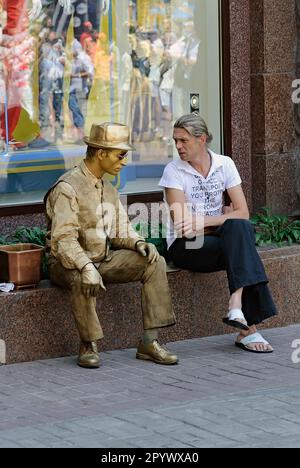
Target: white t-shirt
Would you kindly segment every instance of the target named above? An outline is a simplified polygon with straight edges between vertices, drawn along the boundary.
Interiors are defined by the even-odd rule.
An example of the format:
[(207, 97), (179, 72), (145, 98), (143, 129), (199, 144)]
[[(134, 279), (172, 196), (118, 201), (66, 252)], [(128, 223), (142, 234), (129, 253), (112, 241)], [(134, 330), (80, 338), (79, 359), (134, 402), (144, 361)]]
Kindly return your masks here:
[[(216, 154), (210, 150), (209, 151), (212, 157), (212, 164), (211, 169), (207, 178), (204, 177), (187, 162), (180, 160), (176, 160), (167, 165), (159, 185), (165, 189), (170, 188), (181, 190), (185, 194), (189, 209), (192, 214), (200, 216), (221, 216), (223, 212), (223, 195), (226, 190), (241, 185), (242, 182), (238, 171), (234, 162), (231, 158)], [(168, 249), (173, 244), (177, 237), (172, 219), (169, 217), (168, 224), (167, 235)]]

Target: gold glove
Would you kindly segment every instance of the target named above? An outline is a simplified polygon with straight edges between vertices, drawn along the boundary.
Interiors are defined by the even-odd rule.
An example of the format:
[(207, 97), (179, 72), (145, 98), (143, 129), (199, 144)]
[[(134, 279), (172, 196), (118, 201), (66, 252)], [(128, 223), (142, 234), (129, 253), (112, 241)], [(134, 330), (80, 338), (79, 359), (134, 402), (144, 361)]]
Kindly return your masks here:
[(142, 241), (138, 241), (136, 244), (136, 251), (141, 255), (144, 257), (148, 257), (148, 260), (151, 265), (158, 261), (160, 257), (160, 256), (154, 244), (148, 243)]
[(88, 263), (83, 269), (81, 273), (82, 283), (82, 291), (86, 298), (95, 297), (99, 294), (101, 288), (106, 291), (106, 287), (104, 285), (103, 280), (100, 274), (96, 268), (93, 263)]

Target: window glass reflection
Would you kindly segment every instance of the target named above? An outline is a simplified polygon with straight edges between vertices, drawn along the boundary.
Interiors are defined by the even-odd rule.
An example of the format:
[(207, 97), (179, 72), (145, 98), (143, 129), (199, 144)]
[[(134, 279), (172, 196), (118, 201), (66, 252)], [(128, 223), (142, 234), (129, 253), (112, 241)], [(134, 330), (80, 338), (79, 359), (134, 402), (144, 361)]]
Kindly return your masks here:
[[(89, 0), (0, 0), (0, 112), (1, 116), (0, 139), (0, 204), (4, 194), (29, 193), (39, 192), (39, 200), (59, 175), (82, 159), (85, 151), (82, 139), (94, 122), (117, 121), (130, 125), (136, 151), (130, 156), (131, 166), (115, 184), (124, 191), (138, 178), (148, 180), (160, 177), (164, 165), (173, 157), (172, 124), (175, 119), (191, 110), (190, 93), (197, 93), (200, 98), (200, 111), (215, 131), (216, 149), (220, 149), (220, 127), (219, 12), (219, 0)], [(31, 2), (33, 6), (32, 10), (27, 8)]]

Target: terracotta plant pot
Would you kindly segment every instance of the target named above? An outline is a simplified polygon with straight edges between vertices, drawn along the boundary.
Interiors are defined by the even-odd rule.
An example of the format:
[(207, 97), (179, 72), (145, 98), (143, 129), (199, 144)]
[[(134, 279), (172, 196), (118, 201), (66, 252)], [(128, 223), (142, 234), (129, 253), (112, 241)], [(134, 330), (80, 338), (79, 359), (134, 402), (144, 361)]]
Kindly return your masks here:
[(18, 244), (12, 245), (0, 246), (0, 280), (6, 282), (14, 283), (17, 290), (18, 289), (31, 287), (35, 287), (40, 282), (41, 276), (41, 268), (43, 252), (43, 247), (33, 244)]

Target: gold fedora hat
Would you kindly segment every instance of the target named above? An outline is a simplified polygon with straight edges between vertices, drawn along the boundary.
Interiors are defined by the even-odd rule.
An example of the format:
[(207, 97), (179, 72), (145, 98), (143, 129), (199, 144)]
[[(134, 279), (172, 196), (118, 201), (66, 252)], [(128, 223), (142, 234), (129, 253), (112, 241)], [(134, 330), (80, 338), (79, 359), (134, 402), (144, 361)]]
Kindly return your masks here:
[(121, 124), (115, 123), (111, 123), (107, 122), (102, 124), (94, 124), (91, 129), (89, 137), (84, 137), (84, 142), (89, 146), (102, 149), (114, 149), (126, 151), (132, 151), (135, 149), (132, 145), (130, 141), (130, 130), (128, 126)]

